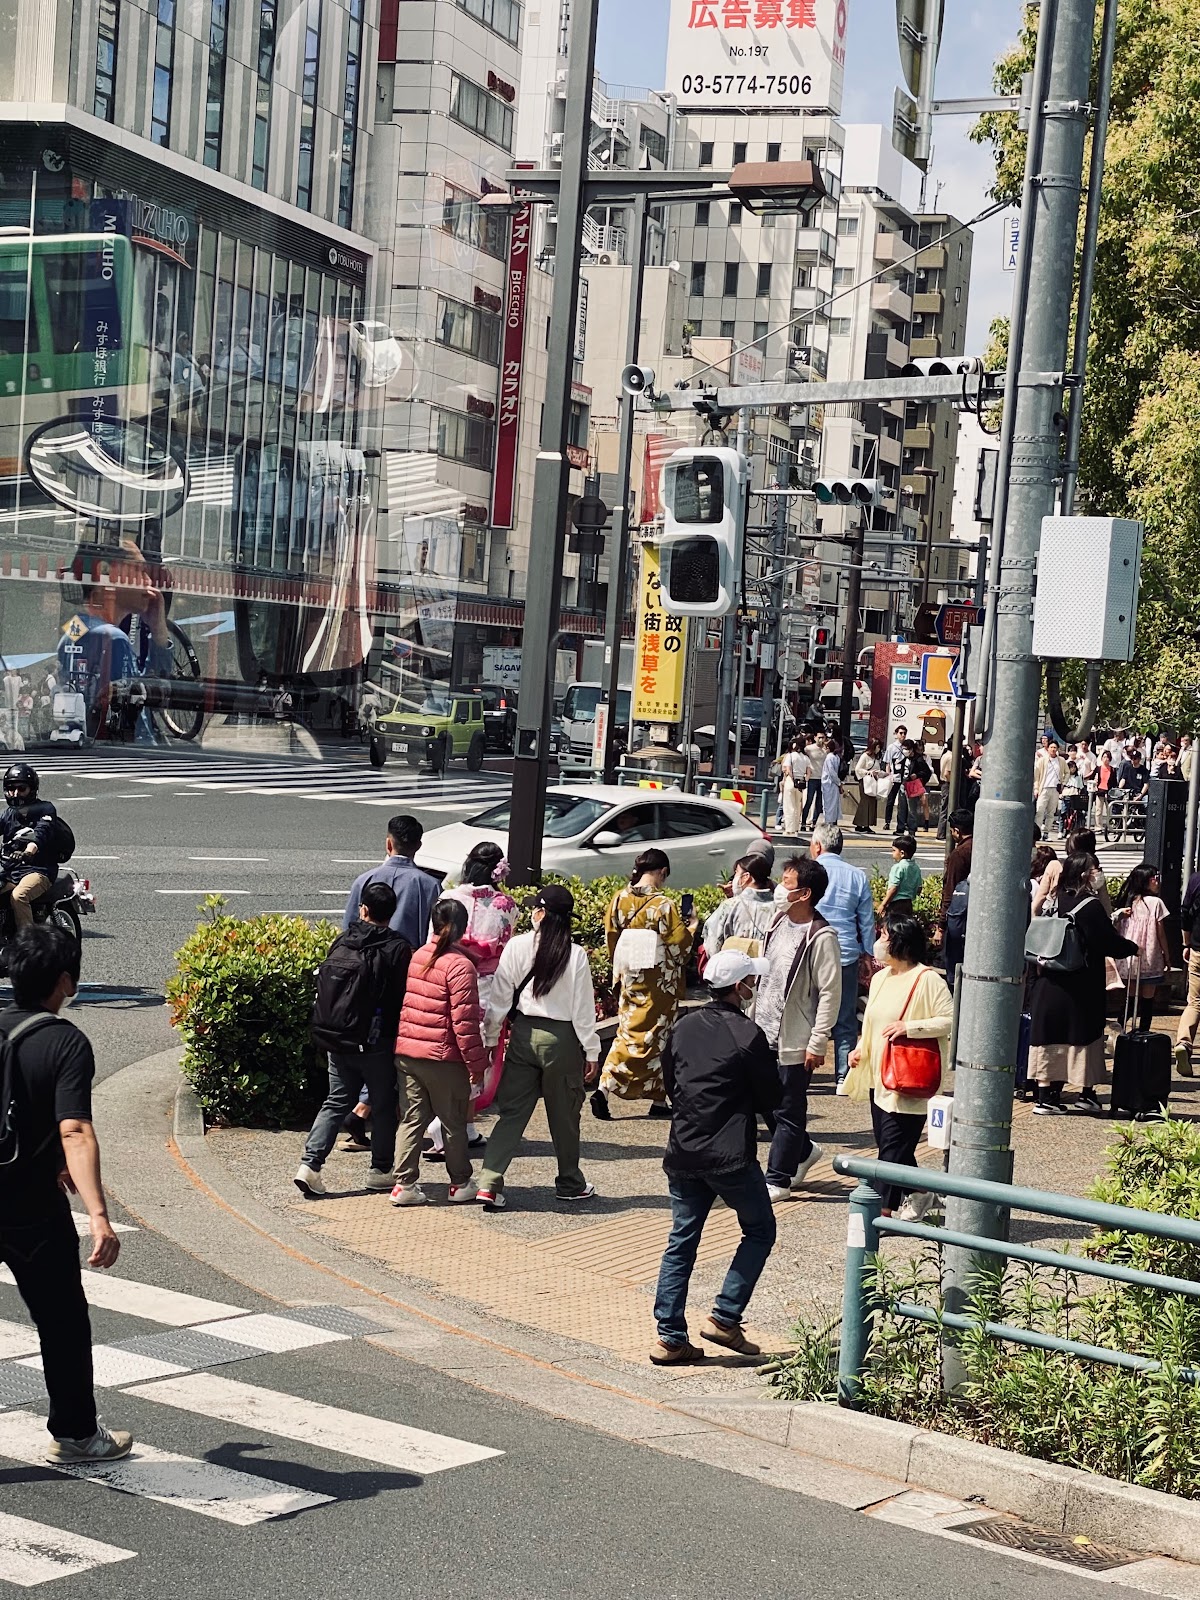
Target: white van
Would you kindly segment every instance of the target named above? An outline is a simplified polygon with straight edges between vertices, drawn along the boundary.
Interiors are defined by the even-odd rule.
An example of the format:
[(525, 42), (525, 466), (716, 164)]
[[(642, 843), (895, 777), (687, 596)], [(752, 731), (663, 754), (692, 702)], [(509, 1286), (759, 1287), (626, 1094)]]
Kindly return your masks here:
[[(819, 704), (822, 710), (836, 714), (840, 710), (842, 698), (842, 682), (840, 678), (827, 680), (822, 685), (819, 697)], [(869, 714), (871, 695), (870, 685), (857, 678), (852, 687), (852, 714), (861, 715)]]

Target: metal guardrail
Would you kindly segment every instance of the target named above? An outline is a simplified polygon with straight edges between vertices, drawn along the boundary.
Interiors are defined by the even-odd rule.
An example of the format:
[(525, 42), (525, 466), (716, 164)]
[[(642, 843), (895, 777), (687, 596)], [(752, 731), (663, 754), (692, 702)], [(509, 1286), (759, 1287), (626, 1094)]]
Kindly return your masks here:
[[(1200, 1283), (1091, 1259), (881, 1215), (882, 1202), (870, 1179), (916, 1192), (970, 1199), (999, 1207), (1090, 1224), (1103, 1229), (1163, 1238), (1200, 1246), (1200, 1222), (1050, 1192), (956, 1176), (875, 1160), (837, 1155), (832, 1162), (835, 1172), (860, 1179), (849, 1204), (838, 1386), (840, 1404), (853, 1408), (858, 1402), (874, 1314), (884, 1306), (868, 1285), (880, 1235), (912, 1237), (1011, 1260), (1023, 1261), (1169, 1293), (1200, 1297)], [(1085, 1344), (1075, 1340), (895, 1300), (886, 1306), (895, 1315), (955, 1330), (980, 1330), (997, 1339), (1135, 1371), (1157, 1371), (1162, 1364), (1155, 1359)], [(1188, 1381), (1200, 1383), (1200, 1369), (1183, 1368), (1179, 1374)]]

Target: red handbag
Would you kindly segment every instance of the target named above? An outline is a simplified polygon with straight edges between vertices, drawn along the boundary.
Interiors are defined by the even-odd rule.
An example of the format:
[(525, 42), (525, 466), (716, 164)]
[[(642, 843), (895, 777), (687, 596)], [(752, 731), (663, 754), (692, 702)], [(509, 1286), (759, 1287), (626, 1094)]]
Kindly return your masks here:
[[(941, 1090), (942, 1060), (939, 1042), (934, 1039), (914, 1039), (902, 1035), (887, 1041), (880, 1069), (880, 1081), (884, 1090), (917, 1099), (927, 1099)], [(902, 1022), (926, 968), (921, 967), (897, 1020)]]

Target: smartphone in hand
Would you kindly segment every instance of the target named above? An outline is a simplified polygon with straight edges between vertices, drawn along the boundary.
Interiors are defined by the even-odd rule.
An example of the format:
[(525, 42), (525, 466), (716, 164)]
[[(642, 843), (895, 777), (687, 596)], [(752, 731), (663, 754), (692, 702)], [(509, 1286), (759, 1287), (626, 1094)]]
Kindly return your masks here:
[(694, 901), (694, 895), (690, 892), (685, 891), (681, 896), (680, 903), (681, 914), (685, 922), (691, 919), (693, 913)]

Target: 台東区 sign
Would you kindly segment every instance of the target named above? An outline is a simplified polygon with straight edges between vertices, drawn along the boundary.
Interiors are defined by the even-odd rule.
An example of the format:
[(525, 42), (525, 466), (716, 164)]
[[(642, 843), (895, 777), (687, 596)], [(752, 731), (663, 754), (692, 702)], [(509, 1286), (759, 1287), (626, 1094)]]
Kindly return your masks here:
[(526, 203), (512, 218), (504, 296), (502, 351), (492, 499), (492, 526), (509, 530), (515, 525), (518, 446), (526, 313), (526, 300), (533, 207)]
[(641, 548), (634, 657), (632, 720), (677, 723), (682, 719), (687, 636), (687, 618), (667, 613), (662, 607), (659, 548), (645, 543)]
[(683, 109), (698, 107), (793, 110), (827, 108), (840, 113), (844, 75), (848, 0), (671, 0), (666, 87)]

